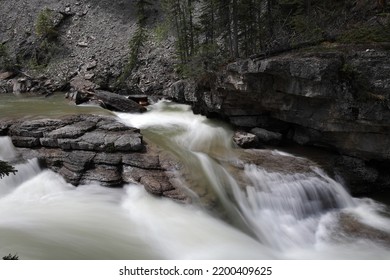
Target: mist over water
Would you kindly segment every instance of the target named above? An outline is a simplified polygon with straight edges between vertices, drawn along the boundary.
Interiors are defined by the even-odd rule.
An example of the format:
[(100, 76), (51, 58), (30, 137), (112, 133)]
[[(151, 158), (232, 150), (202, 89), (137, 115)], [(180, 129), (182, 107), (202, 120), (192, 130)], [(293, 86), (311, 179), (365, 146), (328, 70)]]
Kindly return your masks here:
[[(226, 162), (237, 160), (235, 149), (231, 141), (232, 131), (201, 116), (193, 114), (188, 106), (163, 101), (151, 106), (145, 114), (117, 114), (118, 119), (126, 124), (140, 128), (147, 139), (170, 151), (194, 173), (201, 185), (215, 194), (226, 214), (213, 213), (213, 209), (206, 209), (194, 199), (193, 205), (183, 205), (165, 198), (154, 197), (146, 192), (141, 185), (128, 185), (121, 189), (111, 189), (95, 185), (73, 186), (67, 183), (57, 174), (40, 168), (36, 160), (15, 165), (19, 172), (0, 181), (0, 254), (18, 254), (21, 259), (345, 259), (390, 259), (389, 244), (377, 239), (376, 232), (390, 235), (390, 224), (387, 207), (369, 199), (357, 199), (350, 196), (340, 184), (329, 177), (316, 166), (306, 173), (273, 172), (254, 164), (244, 164), (243, 175), (247, 182), (244, 186), (226, 166)], [(354, 218), (365, 230), (362, 235), (353, 235), (340, 228), (341, 215)], [(0, 141), (0, 159), (13, 160), (17, 155), (9, 139), (2, 137)], [(280, 153), (281, 159), (294, 156)]]

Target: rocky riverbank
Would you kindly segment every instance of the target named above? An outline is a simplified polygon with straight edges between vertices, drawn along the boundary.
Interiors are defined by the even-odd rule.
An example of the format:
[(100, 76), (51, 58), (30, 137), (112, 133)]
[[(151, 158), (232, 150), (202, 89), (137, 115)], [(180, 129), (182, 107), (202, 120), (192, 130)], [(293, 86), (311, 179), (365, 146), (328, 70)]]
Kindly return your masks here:
[[(138, 55), (138, 65), (124, 83), (118, 83), (129, 60), (129, 42), (137, 30), (136, 1), (75, 0), (65, 1), (18, 1), (2, 2), (0, 22), (0, 45), (4, 46), (3, 55), (17, 66), (15, 71), (0, 70), (0, 92), (51, 94), (55, 91), (69, 91), (68, 97), (76, 103), (89, 101), (107, 108), (122, 111), (124, 99), (119, 97), (114, 108), (106, 98), (108, 91), (130, 94), (165, 95), (179, 102), (191, 104), (195, 112), (209, 116), (225, 119), (242, 131), (236, 140), (244, 147), (257, 148), (294, 142), (303, 146), (314, 146), (334, 152), (334, 172), (343, 178), (354, 194), (364, 194), (390, 188), (390, 177), (387, 173), (390, 163), (389, 119), (390, 115), (390, 72), (388, 64), (390, 56), (390, 45), (385, 43), (359, 44), (339, 44), (326, 42), (318, 46), (279, 53), (267, 54), (240, 60), (221, 67), (219, 72), (209, 72), (196, 81), (180, 80), (175, 70), (177, 59), (174, 38), (168, 37), (159, 42), (154, 28), (161, 18), (160, 6), (156, 4), (148, 9), (147, 31), (148, 35)], [(35, 32), (39, 16), (48, 9), (57, 37), (43, 48), (44, 38)], [(381, 16), (376, 16), (371, 19), (382, 25)], [(355, 8), (364, 12), (368, 9), (363, 7)]]
[(38, 158), (43, 165), (48, 167), (63, 176), (66, 181), (74, 185), (96, 182), (109, 187), (117, 187), (127, 183), (141, 183), (147, 191), (155, 195), (169, 197), (179, 201), (188, 202), (189, 198), (177, 183), (173, 175), (179, 165), (168, 155), (163, 153), (150, 143), (145, 142), (138, 129), (129, 127), (119, 122), (113, 117), (89, 115), (79, 115), (55, 119), (48, 119), (13, 121), (0, 120), (0, 136), (9, 136), (23, 159)]
[(196, 83), (189, 81), (178, 81), (165, 93), (175, 100), (192, 104), (195, 111), (211, 117), (223, 118), (248, 133), (252, 128), (260, 128), (268, 130), (286, 143), (291, 141), (303, 145), (315, 146), (332, 151), (338, 155), (334, 164), (339, 173), (347, 182), (354, 194), (362, 194), (389, 187), (388, 167), (390, 166), (390, 126), (388, 121), (390, 117), (390, 71), (387, 65), (390, 55), (389, 44), (353, 46), (331, 45), (285, 53), (271, 57), (261, 57), (242, 60), (228, 65), (223, 70)]

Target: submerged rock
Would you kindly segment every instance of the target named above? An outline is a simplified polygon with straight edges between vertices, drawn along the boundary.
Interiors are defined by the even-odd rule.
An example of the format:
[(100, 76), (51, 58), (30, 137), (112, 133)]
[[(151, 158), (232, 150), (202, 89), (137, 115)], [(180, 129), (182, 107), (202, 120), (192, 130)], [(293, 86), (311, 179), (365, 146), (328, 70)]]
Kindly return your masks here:
[(370, 240), (378, 242), (387, 247), (390, 248), (390, 233), (385, 230), (378, 229), (366, 224), (358, 219), (358, 217), (348, 213), (341, 213), (339, 216), (339, 220), (338, 227), (339, 231), (338, 235), (343, 234), (349, 238), (357, 238)]
[(293, 155), (286, 153), (271, 150), (263, 149), (248, 149), (239, 154), (239, 162), (232, 162), (232, 165), (236, 168), (243, 170), (245, 164), (249, 164), (258, 166), (262, 168), (268, 172), (277, 172), (283, 174), (296, 174), (313, 173), (313, 168), (319, 168), (318, 164), (306, 158), (301, 157), (297, 157)]

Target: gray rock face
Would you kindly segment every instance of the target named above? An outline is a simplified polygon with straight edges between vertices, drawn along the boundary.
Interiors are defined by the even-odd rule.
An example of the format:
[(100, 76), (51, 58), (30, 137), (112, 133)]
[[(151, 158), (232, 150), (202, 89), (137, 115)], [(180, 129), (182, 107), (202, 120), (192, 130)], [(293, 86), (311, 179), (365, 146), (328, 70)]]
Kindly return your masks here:
[(62, 81), (54, 81), (43, 76), (37, 77), (33, 77), (22, 73), (4, 72), (0, 72), (0, 93), (12, 93), (16, 95), (26, 94), (27, 93), (36, 94), (38, 93), (48, 95), (54, 92), (63, 90), (67, 87), (66, 82)]
[(8, 135), (25, 159), (37, 157), (45, 165), (61, 175), (70, 183), (76, 185), (87, 183), (96, 182), (109, 187), (116, 187), (128, 183), (143, 184), (148, 192), (160, 196), (166, 196), (188, 203), (189, 198), (174, 181), (172, 176), (175, 166), (169, 163), (173, 160), (166, 155), (162, 156), (157, 148), (150, 144), (146, 145), (138, 129), (125, 126), (111, 117), (88, 115), (80, 115), (54, 119), (47, 119), (12, 121), (0, 120), (0, 132), (3, 136)]
[[(349, 50), (342, 48), (335, 48), (287, 53), (268, 58), (256, 58), (243, 60), (230, 64), (211, 81), (201, 81), (195, 87), (195, 97), (188, 98), (185, 93), (187, 88), (193, 88), (190, 82), (177, 84), (171, 87), (169, 95), (179, 101), (192, 104), (195, 112), (214, 117), (218, 116), (241, 128), (248, 130), (257, 127), (280, 133), (274, 136), (275, 141), (282, 138), (304, 145), (323, 147), (370, 163), (370, 167), (378, 170), (379, 174), (376, 180), (372, 181), (367, 190), (380, 182), (385, 168), (379, 166), (390, 164), (390, 69), (388, 65), (390, 53), (386, 45), (377, 45), (368, 51), (363, 47), (353, 47)], [(265, 136), (263, 132), (250, 131), (260, 139), (267, 140), (270, 135)], [(361, 182), (365, 182), (364, 172), (354, 172)]]
[(259, 141), (259, 142), (267, 144), (276, 145), (278, 145), (282, 140), (282, 134), (280, 133), (273, 132), (260, 128), (253, 128), (250, 132), (255, 135), (256, 135)]
[[(98, 85), (80, 76), (75, 76), (77, 77), (72, 78), (70, 82), (70, 85), (72, 89), (76, 92), (81, 93), (92, 92), (99, 87)], [(75, 98), (76, 104), (80, 104), (76, 102), (78, 101), (82, 101), (83, 100), (79, 98), (78, 100)]]
[[(0, 42), (6, 42), (9, 50), (16, 50), (11, 55), (18, 53), (21, 57), (28, 56), (38, 38), (35, 34), (34, 26), (40, 12), (47, 8), (51, 10), (59, 34), (57, 47), (59, 51), (54, 59), (45, 70), (47, 76), (54, 79), (60, 79), (67, 78), (77, 71), (91, 73), (105, 73), (106, 77), (119, 75), (122, 63), (128, 54), (128, 42), (135, 30), (136, 14), (135, 1), (120, 2), (104, 0), (94, 1), (81, 1), (77, 0), (63, 1), (43, 1), (33, 0), (28, 2), (17, 0), (12, 3), (8, 2), (2, 2), (2, 8), (0, 12), (0, 24), (2, 31), (0, 35)], [(115, 36), (115, 42), (108, 39)]]
[(341, 156), (335, 160), (335, 168), (339, 173), (343, 174), (343, 177), (346, 181), (347, 185), (350, 185), (354, 186), (354, 193), (367, 193), (373, 188), (373, 184), (377, 181), (379, 176), (379, 172), (374, 168), (366, 164), (363, 160), (356, 158), (345, 156)]
[[(105, 89), (115, 92), (118, 88), (117, 82), (126, 66), (129, 56), (128, 42), (132, 39), (137, 29), (137, 0), (123, 1), (99, 0), (98, 1), (80, 0), (59, 1), (49, 0), (42, 1), (36, 0), (27, 1), (16, 0), (14, 1), (2, 1), (0, 12), (0, 43), (4, 43), (9, 51), (12, 58), (19, 57), (23, 68), (29, 68), (28, 62), (35, 54), (41, 43), (40, 38), (36, 35), (34, 27), (39, 14), (46, 8), (51, 10), (58, 35), (54, 54), (44, 54), (50, 57), (47, 67), (39, 70), (46, 78), (52, 80), (54, 84), (68, 82), (75, 76), (79, 76)], [(131, 85), (135, 80), (143, 92), (149, 94), (159, 94), (177, 79), (174, 63), (176, 59), (175, 39), (171, 37), (161, 42), (152, 31), (148, 33), (148, 38), (140, 50), (139, 64), (129, 79)], [(159, 1), (154, 1), (150, 7), (147, 18), (148, 26), (160, 21), (161, 14), (158, 12), (161, 8)], [(9, 90), (9, 86), (3, 88), (0, 81), (0, 90)], [(35, 76), (34, 71), (30, 71), (29, 76)], [(132, 88), (127, 83), (120, 87), (125, 87)]]
[(256, 135), (250, 133), (244, 132), (238, 131), (240, 132), (235, 132), (233, 139), (234, 143), (236, 143), (239, 147), (246, 148), (254, 148), (258, 147), (259, 143), (258, 139)]

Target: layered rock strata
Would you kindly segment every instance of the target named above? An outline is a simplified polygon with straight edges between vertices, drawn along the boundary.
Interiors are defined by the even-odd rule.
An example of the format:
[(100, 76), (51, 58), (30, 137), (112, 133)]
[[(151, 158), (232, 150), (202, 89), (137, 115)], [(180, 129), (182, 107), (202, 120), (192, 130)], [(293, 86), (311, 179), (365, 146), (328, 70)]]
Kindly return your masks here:
[[(341, 172), (357, 175), (355, 179), (346, 176), (347, 183), (355, 184), (359, 181), (356, 192), (363, 193), (389, 186), (387, 171), (390, 165), (390, 69), (387, 64), (390, 57), (390, 52), (387, 45), (355, 46), (351, 49), (340, 46), (334, 46), (286, 53), (271, 57), (263, 57), (241, 60), (228, 65), (216, 75), (210, 75), (196, 83), (180, 80), (165, 93), (175, 100), (192, 104), (194, 111), (213, 117), (221, 117), (247, 132), (256, 127), (282, 134), (281, 140), (295, 142), (301, 145), (307, 145), (325, 148), (345, 157), (335, 164)], [(374, 169), (368, 177), (365, 171)]]
[(183, 201), (188, 201), (188, 197), (175, 183), (174, 173), (177, 165), (168, 155), (164, 155), (155, 147), (144, 141), (139, 129), (129, 127), (119, 122), (113, 117), (89, 115), (78, 115), (55, 119), (47, 119), (12, 121), (0, 120), (0, 135), (9, 137), (24, 159), (37, 158), (46, 166), (63, 176), (66, 181), (74, 185), (96, 182), (109, 187), (116, 187), (128, 183), (141, 183), (147, 191), (155, 195), (168, 197)]

